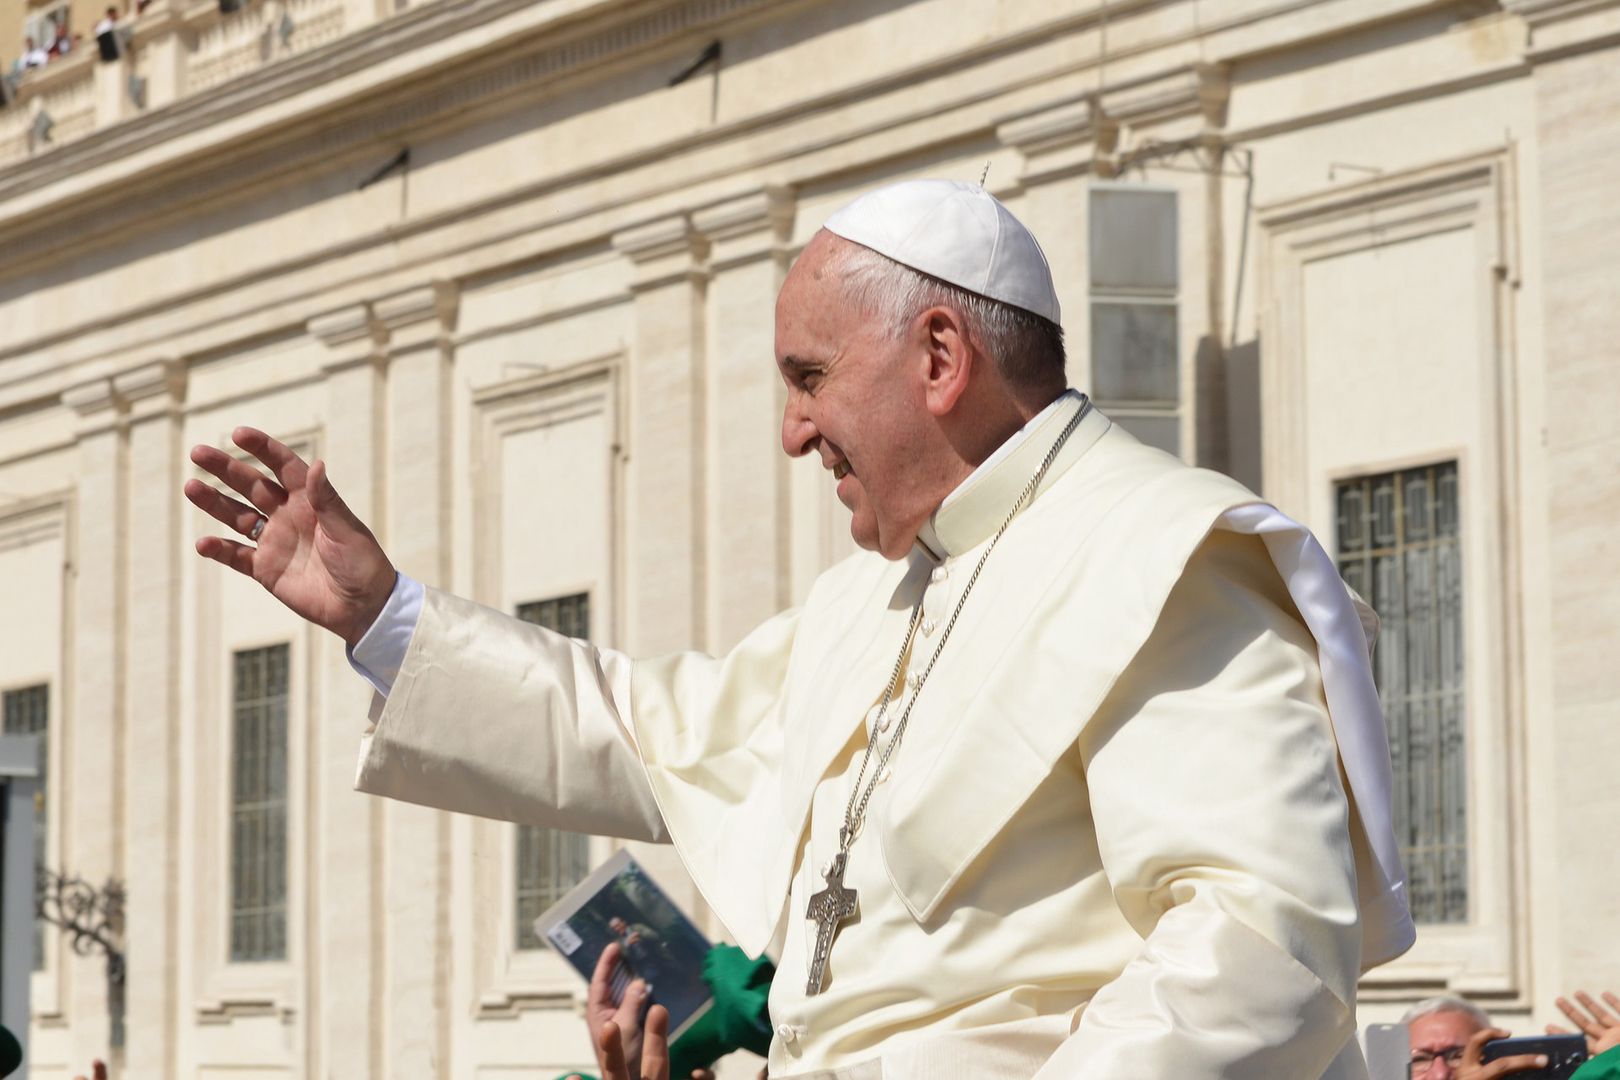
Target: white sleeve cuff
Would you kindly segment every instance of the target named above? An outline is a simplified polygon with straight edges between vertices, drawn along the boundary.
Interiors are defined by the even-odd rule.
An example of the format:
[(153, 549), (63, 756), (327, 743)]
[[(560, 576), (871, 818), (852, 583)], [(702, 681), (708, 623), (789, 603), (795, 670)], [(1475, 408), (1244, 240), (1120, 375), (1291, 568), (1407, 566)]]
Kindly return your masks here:
[(397, 573), (394, 588), (378, 617), (356, 645), (346, 651), (351, 667), (385, 697), (389, 694), (404, 660), (423, 606), (424, 586), (402, 573)]

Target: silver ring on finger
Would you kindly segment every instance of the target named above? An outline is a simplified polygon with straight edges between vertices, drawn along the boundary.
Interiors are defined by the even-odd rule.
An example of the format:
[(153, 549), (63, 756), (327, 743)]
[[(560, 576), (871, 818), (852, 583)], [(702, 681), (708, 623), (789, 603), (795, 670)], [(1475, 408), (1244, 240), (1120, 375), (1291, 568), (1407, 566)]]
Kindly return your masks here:
[(253, 524), (247, 532), (247, 535), (250, 540), (257, 541), (265, 528), (267, 522), (267, 518), (263, 516), (259, 516), (255, 520)]

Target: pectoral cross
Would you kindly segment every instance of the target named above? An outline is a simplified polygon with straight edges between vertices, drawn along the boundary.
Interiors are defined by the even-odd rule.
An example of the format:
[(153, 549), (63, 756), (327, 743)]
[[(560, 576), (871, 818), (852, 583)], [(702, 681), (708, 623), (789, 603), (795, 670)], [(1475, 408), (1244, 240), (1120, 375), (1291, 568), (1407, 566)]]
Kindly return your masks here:
[(842, 885), (848, 852), (840, 850), (823, 876), (827, 886), (810, 898), (806, 916), (818, 924), (816, 944), (808, 975), (806, 996), (814, 996), (820, 992), (824, 981), (825, 969), (832, 944), (841, 923), (855, 914), (857, 909), (857, 891)]

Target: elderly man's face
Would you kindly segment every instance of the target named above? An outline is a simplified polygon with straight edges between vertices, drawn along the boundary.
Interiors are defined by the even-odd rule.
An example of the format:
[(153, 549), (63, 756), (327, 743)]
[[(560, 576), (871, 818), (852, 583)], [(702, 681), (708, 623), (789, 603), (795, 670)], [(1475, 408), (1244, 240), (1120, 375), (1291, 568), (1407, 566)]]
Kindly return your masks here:
[(1437, 1012), (1414, 1019), (1409, 1026), (1409, 1040), (1413, 1061), (1411, 1073), (1412, 1080), (1446, 1080), (1455, 1075), (1455, 1061), (1472, 1036), (1483, 1028), (1475, 1019), (1463, 1013), (1451, 1012)]
[(918, 462), (932, 420), (925, 405), (914, 349), (852, 305), (829, 263), (847, 241), (822, 231), (806, 247), (785, 282), (776, 307), (776, 359), (788, 390), (782, 429), (783, 449), (793, 458), (815, 452), (836, 480), (838, 497), (852, 512), (851, 534), (861, 547), (898, 559), (908, 552), (919, 528), (941, 499)]

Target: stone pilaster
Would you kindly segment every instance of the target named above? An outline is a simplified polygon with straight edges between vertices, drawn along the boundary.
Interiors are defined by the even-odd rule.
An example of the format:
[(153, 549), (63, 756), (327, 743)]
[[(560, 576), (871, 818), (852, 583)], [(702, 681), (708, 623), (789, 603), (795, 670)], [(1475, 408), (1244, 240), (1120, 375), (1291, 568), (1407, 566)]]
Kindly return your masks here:
[(708, 565), (706, 425), (707, 371), (704, 307), (708, 278), (706, 266), (707, 245), (685, 214), (677, 214), (616, 234), (613, 246), (634, 263), (634, 334), (629, 376), (632, 418), (628, 429), (637, 433), (628, 454), (627, 621), (624, 647), (643, 655), (705, 645), (709, 639), (706, 599)]
[(1614, 253), (1620, 246), (1620, 206), (1614, 198), (1613, 165), (1620, 157), (1620, 0), (1507, 0), (1503, 5), (1527, 23), (1537, 109), (1536, 155), (1539, 164), (1542, 343), (1544, 352), (1546, 523), (1549, 581), (1552, 715), (1539, 725), (1529, 750), (1553, 755), (1557, 845), (1534, 880), (1557, 894), (1547, 906), (1563, 919), (1554, 938), (1562, 943), (1554, 986), (1620, 981), (1620, 962), (1589, 928), (1613, 923), (1617, 910), (1611, 869), (1594, 857), (1592, 841), (1576, 823), (1620, 814), (1620, 796), (1605, 757), (1591, 750), (1612, 740), (1613, 719), (1620, 704), (1620, 670), (1612, 660), (1620, 644), (1620, 567), (1613, 558), (1614, 537), (1620, 530), (1620, 436), (1620, 377), (1616, 374), (1615, 343), (1620, 340), (1620, 309), (1613, 303)]
[(772, 321), (769, 317), (792, 255), (787, 243), (794, 207), (790, 191), (770, 187), (694, 213), (693, 226), (710, 247), (706, 337), (711, 341), (706, 408), (712, 463), (707, 477), (712, 486), (708, 519), (708, 645), (716, 650), (728, 649), (750, 630), (790, 604), (788, 465), (780, 440), (784, 388), (775, 365)]
[[(323, 634), (311, 655), (310, 669), (320, 694), (319, 714), (310, 739), (311, 821), (311, 867), (308, 898), (312, 958), (307, 973), (311, 1076), (383, 1076), (384, 932), (382, 869), (384, 814), (382, 802), (353, 791), (355, 755), (372, 693), (347, 664), (342, 642)], [(310, 319), (308, 330), (331, 350), (325, 366), (327, 419), (320, 432), (320, 452), (348, 506), (385, 541), (385, 380), (381, 349), (382, 334), (368, 305), (355, 305)]]
[[(450, 487), (452, 341), (457, 299), (454, 288), (441, 282), (377, 300), (371, 310), (383, 338), (387, 364), (386, 449), (388, 550), (398, 569), (420, 580), (443, 588), (449, 584), (451, 513)], [(384, 805), (386, 849), (383, 884), (386, 957), (383, 1073), (390, 1076), (449, 1077), (452, 1058), (450, 1043), (450, 818), (442, 812), (391, 800)]]
[(128, 856), (122, 860), (129, 893), (126, 940), (128, 963), (126, 1066), (131, 1077), (176, 1076), (179, 968), (179, 827), (181, 566), (189, 551), (182, 515), (187, 507), (179, 491), (188, 469), (181, 424), (186, 382), (184, 364), (167, 358), (144, 364), (114, 377), (113, 390), (128, 409), (128, 477), (129, 481), (127, 614), (123, 628), (127, 660), (127, 691), (124, 699), (127, 752), (123, 764), (123, 790)]
[[(61, 870), (98, 884), (125, 871), (122, 862), (124, 658), (120, 638), (124, 621), (125, 545), (127, 531), (125, 407), (109, 378), (103, 377), (69, 388), (61, 398), (78, 416), (79, 482), (70, 560), (77, 576), (68, 649), (70, 672), (57, 752), (61, 754), (60, 832)], [(100, 956), (78, 956), (59, 935), (56, 954), (69, 1027), (69, 1060), (85, 1062), (110, 1055), (110, 1030), (105, 962)]]

